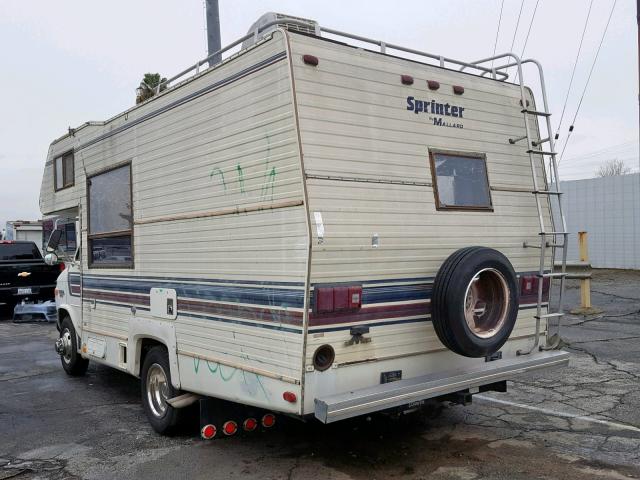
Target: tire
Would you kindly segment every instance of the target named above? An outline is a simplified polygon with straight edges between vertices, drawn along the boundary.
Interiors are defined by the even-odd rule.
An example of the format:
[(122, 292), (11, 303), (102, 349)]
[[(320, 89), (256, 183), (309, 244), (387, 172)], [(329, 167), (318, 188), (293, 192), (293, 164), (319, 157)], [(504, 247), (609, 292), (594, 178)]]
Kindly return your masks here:
[(59, 336), (65, 346), (65, 353), (61, 354), (61, 362), (64, 369), (67, 374), (73, 376), (83, 376), (86, 372), (89, 364), (89, 360), (82, 357), (78, 351), (77, 334), (69, 316), (65, 315), (62, 320)]
[(171, 435), (177, 432), (184, 415), (183, 409), (176, 409), (169, 405), (166, 400), (180, 395), (180, 391), (174, 388), (171, 383), (171, 376), (168, 353), (164, 346), (155, 346), (149, 350), (144, 359), (141, 374), (141, 391), (143, 408), (150, 424), (157, 433), (165, 435)]
[(518, 298), (517, 277), (509, 260), (498, 251), (484, 247), (467, 247), (454, 252), (442, 265), (435, 279), (432, 298), (432, 319), (435, 331), (442, 343), (448, 348), (458, 354), (469, 357), (483, 357), (497, 352), (508, 339), (514, 327), (518, 312)]

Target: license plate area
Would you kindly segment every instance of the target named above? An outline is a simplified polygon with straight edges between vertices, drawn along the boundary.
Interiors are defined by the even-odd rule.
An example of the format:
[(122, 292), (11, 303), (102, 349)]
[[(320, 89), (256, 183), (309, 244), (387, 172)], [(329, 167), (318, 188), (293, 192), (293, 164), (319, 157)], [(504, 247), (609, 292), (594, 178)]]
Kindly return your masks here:
[(18, 288), (17, 291), (17, 295), (30, 295), (34, 292), (32, 292), (32, 288), (28, 287), (23, 287), (25, 288)]
[(396, 381), (398, 381), (402, 379), (402, 370), (395, 370), (393, 371), (381, 372), (380, 377), (380, 383), (383, 384), (390, 383)]

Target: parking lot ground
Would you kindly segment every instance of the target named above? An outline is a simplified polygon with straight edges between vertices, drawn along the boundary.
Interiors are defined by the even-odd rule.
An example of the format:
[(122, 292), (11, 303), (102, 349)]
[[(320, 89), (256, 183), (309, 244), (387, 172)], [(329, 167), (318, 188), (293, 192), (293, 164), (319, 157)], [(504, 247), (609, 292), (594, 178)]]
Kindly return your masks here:
[[(593, 304), (605, 310), (601, 315), (586, 318), (566, 316), (562, 331), (564, 348), (573, 354), (569, 367), (520, 377), (509, 383), (509, 392), (478, 395), (471, 406), (449, 406), (395, 420), (380, 415), (327, 425), (282, 419), (275, 430), (208, 442), (200, 441), (194, 429), (174, 438), (159, 437), (149, 428), (140, 405), (138, 380), (116, 371), (92, 365), (84, 378), (66, 377), (52, 346), (57, 333), (52, 324), (14, 324), (6, 319), (0, 322), (0, 479), (144, 478), (355, 479), (407, 478), (412, 479), (609, 479), (640, 478), (640, 272), (595, 271), (593, 286)], [(579, 298), (576, 282), (568, 290), (568, 306), (576, 306)]]

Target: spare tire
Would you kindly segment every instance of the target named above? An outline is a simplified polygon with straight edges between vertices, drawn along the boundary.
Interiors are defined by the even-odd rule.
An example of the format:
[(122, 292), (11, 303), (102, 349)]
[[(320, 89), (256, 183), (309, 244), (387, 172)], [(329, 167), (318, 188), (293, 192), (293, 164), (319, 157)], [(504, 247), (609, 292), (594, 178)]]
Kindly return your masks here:
[(447, 348), (461, 355), (469, 357), (482, 357), (495, 353), (504, 345), (512, 331), (518, 314), (518, 299), (517, 278), (511, 263), (501, 252), (485, 247), (467, 247), (454, 252), (442, 265), (435, 279), (431, 304), (433, 325), (440, 340)]

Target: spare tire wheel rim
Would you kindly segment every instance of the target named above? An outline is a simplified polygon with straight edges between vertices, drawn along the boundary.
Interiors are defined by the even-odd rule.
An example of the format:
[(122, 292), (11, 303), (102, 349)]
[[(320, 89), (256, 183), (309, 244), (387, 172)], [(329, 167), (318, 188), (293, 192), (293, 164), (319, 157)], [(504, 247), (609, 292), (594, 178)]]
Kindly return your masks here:
[(169, 396), (168, 379), (162, 366), (154, 362), (148, 370), (146, 382), (147, 382), (147, 396), (148, 404), (154, 416), (161, 418), (164, 416), (168, 406), (167, 401)]
[(466, 288), (464, 311), (466, 323), (473, 334), (479, 338), (488, 339), (494, 337), (502, 328), (506, 321), (510, 303), (509, 287), (504, 275), (498, 270), (491, 268), (487, 268), (477, 272)]

